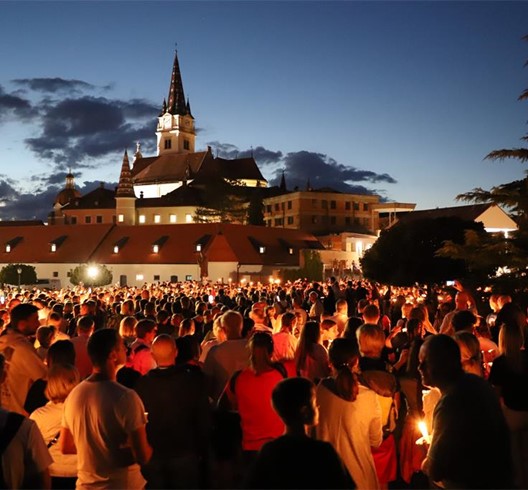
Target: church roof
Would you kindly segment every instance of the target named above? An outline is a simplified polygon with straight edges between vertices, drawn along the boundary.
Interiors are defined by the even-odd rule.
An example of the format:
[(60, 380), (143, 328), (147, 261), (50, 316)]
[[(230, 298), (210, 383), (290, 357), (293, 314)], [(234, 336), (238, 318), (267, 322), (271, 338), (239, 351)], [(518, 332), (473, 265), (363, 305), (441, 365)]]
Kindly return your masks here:
[(206, 175), (220, 175), (226, 179), (231, 180), (255, 180), (266, 181), (259, 169), (256, 162), (253, 157), (243, 158), (239, 158), (231, 160), (218, 157), (205, 162), (200, 172)]
[(166, 182), (183, 181), (187, 175), (187, 169), (190, 169), (191, 177), (199, 171), (209, 152), (205, 151), (204, 152), (186, 153), (179, 154), (171, 153), (165, 153), (161, 155), (153, 157), (140, 158), (135, 161), (132, 173), (134, 184), (142, 184)]
[(81, 193), (77, 189), (73, 188), (64, 188), (55, 196), (54, 204), (59, 204), (63, 206), (76, 199), (81, 197)]
[(168, 98), (168, 103), (166, 108), (167, 112), (173, 115), (191, 115), (190, 110), (190, 103), (186, 103), (181, 75), (177, 53), (176, 51), (175, 54)]
[(128, 156), (127, 152), (125, 149), (119, 181), (116, 193), (116, 197), (135, 197), (131, 174)]
[(66, 210), (79, 208), (80, 209), (115, 209), (116, 205), (115, 196), (115, 190), (106, 189), (101, 182), (101, 186), (86, 194), (70, 202), (65, 208)]

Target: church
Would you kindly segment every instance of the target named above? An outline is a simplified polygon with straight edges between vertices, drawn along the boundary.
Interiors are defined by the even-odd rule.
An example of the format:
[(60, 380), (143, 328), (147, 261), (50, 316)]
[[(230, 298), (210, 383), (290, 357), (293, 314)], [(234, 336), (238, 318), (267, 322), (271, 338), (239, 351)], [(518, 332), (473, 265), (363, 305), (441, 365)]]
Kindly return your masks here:
[(103, 186), (83, 196), (75, 189), (74, 176), (70, 172), (66, 177), (66, 186), (57, 194), (49, 220), (49, 224), (121, 224), (125, 225), (194, 223), (196, 208), (208, 208), (210, 197), (209, 187), (214, 186), (228, 185), (240, 194), (243, 201), (247, 201), (253, 188), (267, 188), (267, 183), (252, 156), (247, 158), (226, 159), (214, 156), (210, 147), (202, 151), (195, 151), (196, 127), (189, 100), (185, 96), (177, 52), (174, 58), (168, 96), (163, 102), (156, 129), (157, 151), (155, 156), (144, 157), (141, 151), (141, 144), (137, 143), (132, 163), (126, 150), (122, 162), (117, 189), (107, 189)]

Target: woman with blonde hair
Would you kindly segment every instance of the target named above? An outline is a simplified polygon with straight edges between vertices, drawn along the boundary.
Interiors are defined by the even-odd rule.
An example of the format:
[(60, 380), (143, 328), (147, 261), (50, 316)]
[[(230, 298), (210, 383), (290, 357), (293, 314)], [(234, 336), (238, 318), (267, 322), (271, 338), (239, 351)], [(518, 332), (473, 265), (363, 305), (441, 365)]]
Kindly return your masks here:
[(454, 338), (459, 346), (461, 354), (461, 361), (463, 370), (468, 373), (483, 377), (483, 367), (482, 354), (479, 341), (477, 337), (471, 333), (466, 331), (459, 331), (454, 334)]
[(64, 402), (71, 391), (80, 381), (80, 374), (72, 364), (55, 364), (49, 369), (47, 387), (45, 393), (50, 402), (31, 413), (30, 419), (34, 420), (41, 432), (45, 442), (54, 461), (49, 468), (52, 479), (52, 489), (74, 489), (77, 476), (77, 455), (73, 454), (64, 455), (61, 451), (58, 443), (62, 422)]
[(134, 316), (127, 316), (121, 319), (119, 326), (119, 333), (123, 339), (127, 348), (132, 344), (136, 337), (135, 334), (135, 327), (138, 321)]

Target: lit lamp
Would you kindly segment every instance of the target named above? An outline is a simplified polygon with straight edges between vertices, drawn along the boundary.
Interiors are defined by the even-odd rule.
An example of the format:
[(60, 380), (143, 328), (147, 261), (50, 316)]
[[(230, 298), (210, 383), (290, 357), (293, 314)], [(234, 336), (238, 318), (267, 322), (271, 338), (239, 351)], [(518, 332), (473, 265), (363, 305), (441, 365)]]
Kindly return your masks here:
[(87, 270), (88, 277), (93, 280), (94, 279), (97, 277), (98, 273), (98, 268), (95, 266), (89, 266)]
[(21, 267), (19, 267), (17, 268), (18, 280), (18, 287), (20, 290), (21, 280), (21, 275), (22, 271)]

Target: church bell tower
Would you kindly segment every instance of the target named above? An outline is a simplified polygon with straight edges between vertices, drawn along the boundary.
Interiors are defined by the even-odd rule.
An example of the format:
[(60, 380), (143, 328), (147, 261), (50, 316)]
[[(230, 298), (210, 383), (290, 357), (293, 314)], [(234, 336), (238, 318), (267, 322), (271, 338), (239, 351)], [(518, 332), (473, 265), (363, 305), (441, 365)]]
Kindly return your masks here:
[(169, 91), (168, 102), (164, 99), (161, 113), (158, 118), (158, 123), (156, 132), (157, 136), (157, 155), (168, 154), (191, 153), (195, 153), (195, 129), (194, 118), (191, 113), (189, 100), (185, 98), (177, 53), (175, 52), (174, 62), (173, 67)]

